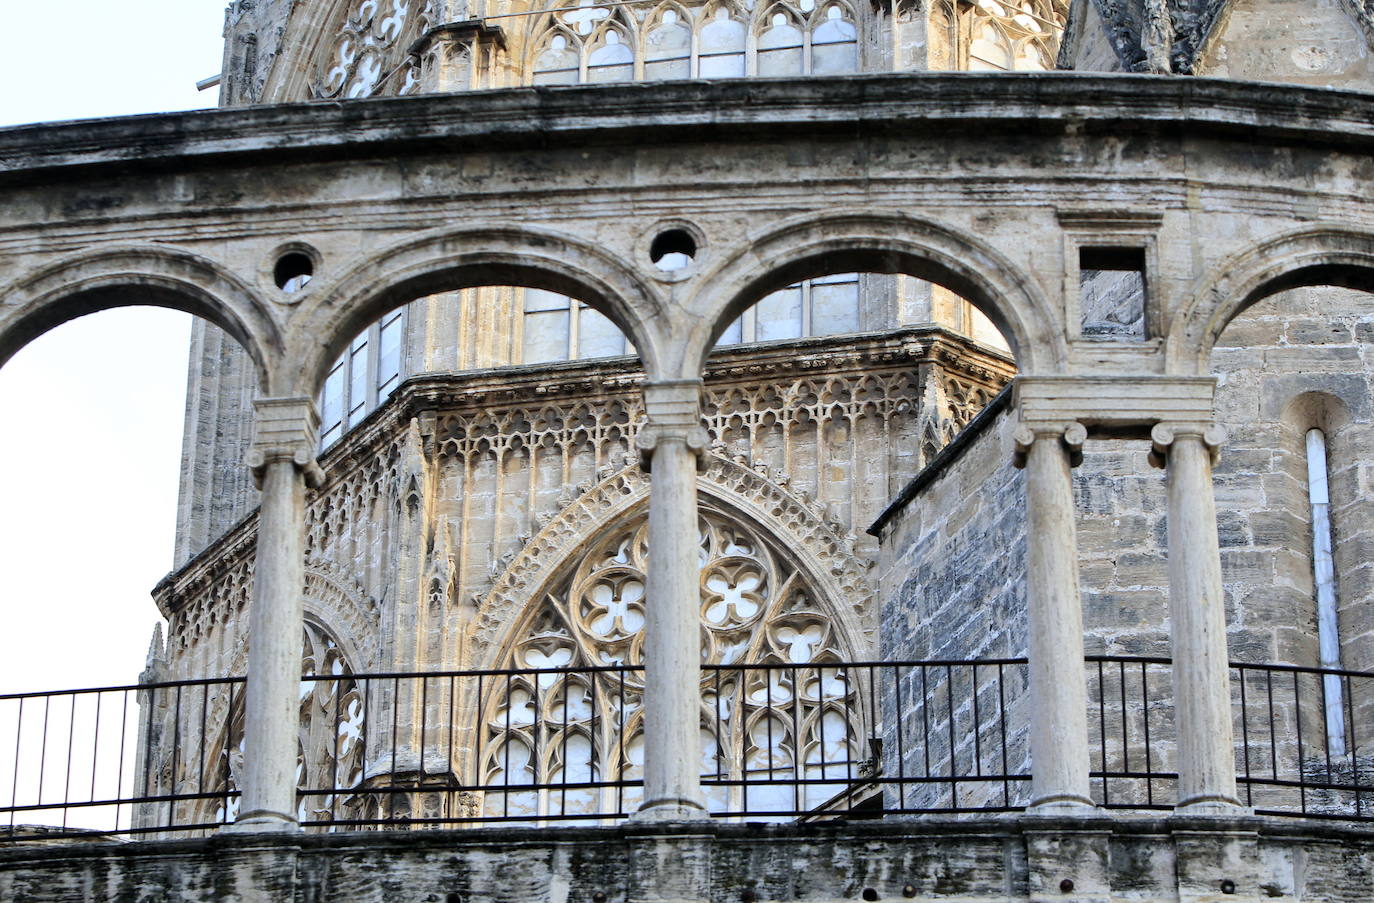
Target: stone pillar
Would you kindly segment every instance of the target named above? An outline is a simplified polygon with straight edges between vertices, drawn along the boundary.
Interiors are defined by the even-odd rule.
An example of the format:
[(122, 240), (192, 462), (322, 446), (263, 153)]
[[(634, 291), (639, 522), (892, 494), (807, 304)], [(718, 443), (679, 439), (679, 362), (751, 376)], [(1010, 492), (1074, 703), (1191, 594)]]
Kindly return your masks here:
[(318, 416), (312, 398), (288, 398), (255, 400), (256, 434), (247, 459), (262, 492), (249, 631), (248, 669), (245, 696), (245, 743), (240, 814), (230, 830), (249, 832), (297, 830), (296, 776), (303, 618), (305, 499), (306, 484), (319, 485), (323, 475), (314, 457), (318, 444)]
[(1172, 668), (1178, 740), (1178, 808), (1196, 812), (1214, 810), (1231, 815), (1240, 804), (1236, 786), (1227, 641), (1212, 468), (1217, 449), (1225, 439), (1225, 430), (1212, 424), (1159, 424), (1152, 429), (1152, 463), (1159, 467), (1167, 461), (1168, 503), (1168, 563), (1173, 664)]
[(636, 439), (643, 466), (651, 472), (644, 656), (645, 672), (645, 784), (643, 802), (636, 816), (639, 820), (672, 821), (706, 817), (706, 811), (700, 787), (700, 605), (696, 473), (708, 444), (700, 413), (701, 380), (651, 382), (644, 387), (647, 422)]
[(1086, 431), (1079, 423), (1022, 425), (1016, 431), (1016, 464), (1026, 469), (1027, 527), (1027, 590), (1031, 708), (1032, 809), (1090, 811), (1094, 806), (1089, 791), (1089, 758), (1087, 736), (1085, 668), (1075, 515), (1070, 469), (1079, 462)]

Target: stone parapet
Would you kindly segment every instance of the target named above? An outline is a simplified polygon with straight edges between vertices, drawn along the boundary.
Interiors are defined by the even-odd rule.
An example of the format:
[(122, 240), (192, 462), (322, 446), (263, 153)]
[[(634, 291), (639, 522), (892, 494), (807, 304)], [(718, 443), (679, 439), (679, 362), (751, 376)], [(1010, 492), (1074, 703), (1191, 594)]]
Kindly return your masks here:
[(363, 832), (284, 836), (224, 835), (201, 839), (107, 843), (44, 841), (0, 847), (0, 898), (55, 903), (110, 899), (209, 900), (230, 892), (241, 901), (311, 900), (316, 903), (427, 900), (471, 903), (581, 901), (811, 901), (942, 899), (965, 901), (1262, 900), (1365, 902), (1374, 868), (1374, 831), (1351, 826), (1268, 819), (1072, 819), (1013, 815), (996, 817), (855, 823), (747, 824), (715, 823)]

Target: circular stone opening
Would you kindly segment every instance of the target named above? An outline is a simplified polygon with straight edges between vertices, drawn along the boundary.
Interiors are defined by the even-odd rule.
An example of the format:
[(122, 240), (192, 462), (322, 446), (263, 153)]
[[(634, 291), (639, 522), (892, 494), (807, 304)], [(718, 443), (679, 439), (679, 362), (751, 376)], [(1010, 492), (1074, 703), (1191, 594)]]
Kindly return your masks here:
[(696, 241), (685, 229), (669, 229), (657, 235), (650, 246), (650, 259), (661, 271), (670, 272), (680, 270), (688, 266), (695, 256), (697, 249)]
[(297, 251), (284, 253), (278, 260), (274, 269), (274, 282), (284, 293), (295, 293), (301, 291), (313, 278), (314, 261), (307, 254)]

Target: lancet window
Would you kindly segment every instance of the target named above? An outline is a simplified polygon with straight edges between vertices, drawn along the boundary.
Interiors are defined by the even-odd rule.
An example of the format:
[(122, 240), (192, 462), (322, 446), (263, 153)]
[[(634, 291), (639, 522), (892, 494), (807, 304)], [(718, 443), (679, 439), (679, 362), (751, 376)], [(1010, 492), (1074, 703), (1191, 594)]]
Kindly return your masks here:
[(688, 78), (726, 78), (844, 73), (858, 70), (859, 19), (852, 8), (841, 0), (784, 0), (764, 5), (715, 1), (707, 3), (648, 2), (611, 8), (592, 4), (592, 0), (571, 0), (548, 16), (534, 21), (528, 79), (532, 84), (565, 84)]
[[(700, 769), (712, 812), (739, 811), (742, 789), (729, 783), (748, 776), (750, 811), (789, 812), (817, 807), (835, 795), (857, 772), (863, 728), (857, 722), (857, 690), (844, 668), (825, 664), (844, 660), (849, 647), (811, 582), (780, 548), (725, 512), (703, 505), (698, 534), (703, 661), (710, 665), (771, 664), (805, 666), (794, 669), (704, 669), (700, 687)], [(633, 811), (642, 796), (639, 788), (612, 785), (643, 778), (643, 672), (616, 667), (641, 663), (646, 600), (647, 520), (642, 512), (593, 543), (569, 573), (535, 600), (502, 665), (512, 671), (485, 691), (482, 771), (487, 815), (520, 819)]]

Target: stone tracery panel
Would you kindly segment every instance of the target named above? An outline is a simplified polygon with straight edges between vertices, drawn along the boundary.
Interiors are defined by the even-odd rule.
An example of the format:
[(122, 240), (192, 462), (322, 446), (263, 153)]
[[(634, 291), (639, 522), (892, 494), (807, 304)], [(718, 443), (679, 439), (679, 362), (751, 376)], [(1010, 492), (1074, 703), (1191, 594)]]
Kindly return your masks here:
[[(549, 789), (550, 784), (586, 785), (641, 778), (643, 672), (613, 668), (641, 663), (648, 519), (641, 511), (593, 542), (569, 572), (534, 597), (523, 626), (503, 656), (502, 667), (518, 672), (491, 687), (483, 704), (484, 742), (480, 776), (486, 787), (486, 814), (519, 818), (632, 811), (639, 801), (640, 789), (590, 786)], [(742, 769), (755, 779), (843, 777), (845, 767), (855, 767), (863, 728), (853, 720), (855, 688), (842, 668), (813, 667), (850, 658), (852, 649), (816, 588), (785, 552), (751, 527), (713, 507), (703, 507), (699, 529), (703, 662), (721, 665), (770, 663), (814, 666), (797, 672), (707, 671), (702, 681), (701, 774), (738, 780)], [(773, 791), (772, 809), (819, 806), (842, 786), (821, 783), (796, 791), (784, 786), (751, 791), (754, 806)], [(710, 786), (707, 799), (714, 812), (738, 807), (739, 788)], [(609, 667), (615, 670), (576, 673), (560, 670)]]
[(355, 99), (384, 95), (405, 95), (417, 90), (420, 74), (420, 61), (408, 50), (437, 20), (436, 0), (349, 0), (344, 6), (332, 42), (320, 56), (312, 92), (316, 98)]

